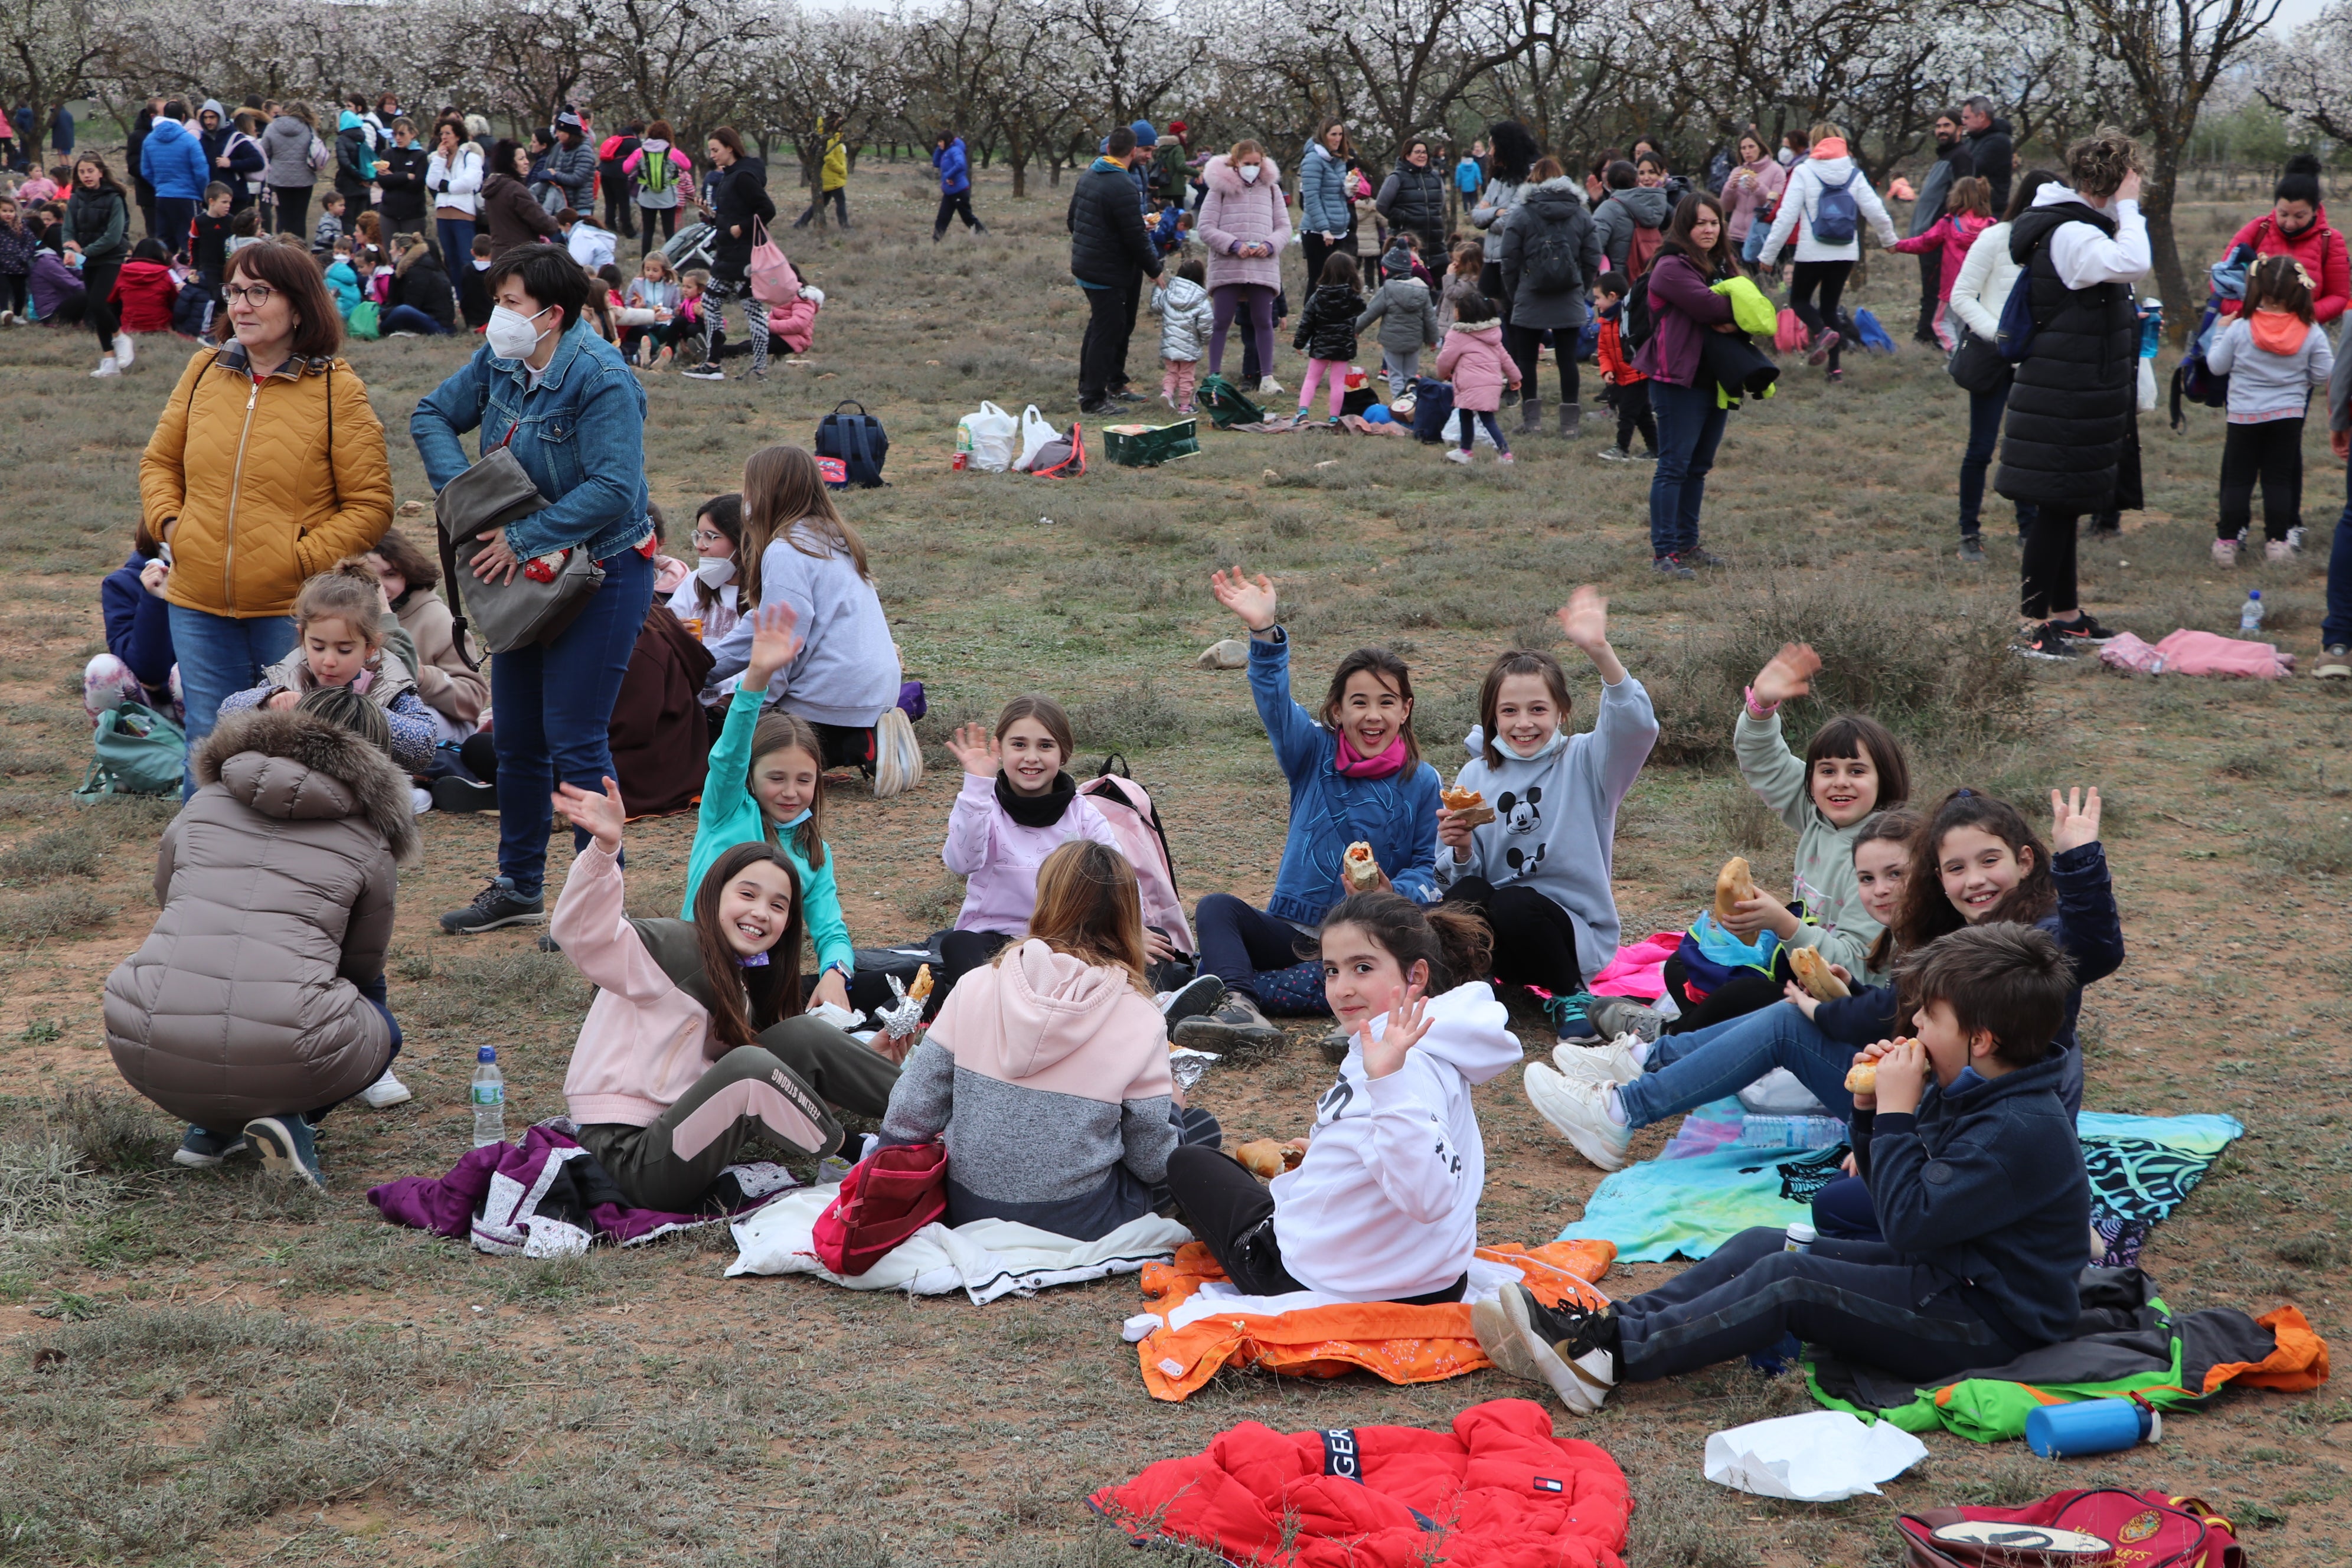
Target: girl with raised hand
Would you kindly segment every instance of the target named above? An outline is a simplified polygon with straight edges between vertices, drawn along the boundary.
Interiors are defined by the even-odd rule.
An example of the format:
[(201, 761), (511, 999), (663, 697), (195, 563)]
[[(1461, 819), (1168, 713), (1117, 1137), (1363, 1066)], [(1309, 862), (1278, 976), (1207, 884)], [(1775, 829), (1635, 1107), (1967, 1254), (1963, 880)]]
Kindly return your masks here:
[(1568, 641), (1588, 658), (1603, 682), (1599, 715), (1590, 734), (1567, 733), (1572, 699), (1559, 661), (1545, 651), (1512, 650), (1497, 658), (1480, 689), (1478, 726), (1465, 740), (1473, 759), (1459, 773), (1454, 788), (1478, 792), (1493, 820), (1473, 828), (1461, 809), (1441, 811), (1433, 875), (1448, 901), (1479, 909), (1495, 932), (1495, 974), (1499, 980), (1538, 990), (1556, 1022), (1567, 1026), (1567, 1002), (1616, 957), (1621, 926), (1611, 884), (1615, 816), (1660, 731), (1647, 691), (1626, 670), (1607, 639), (1607, 601), (1587, 584), (1558, 614)]
[(1189, 1226), (1244, 1294), (1273, 1296), (1307, 1289), (1350, 1300), (1431, 1304), (1461, 1300), (1476, 1240), (1476, 1209), (1484, 1186), (1484, 1146), (1470, 1092), (1522, 1059), (1505, 1009), (1482, 979), (1490, 959), (1486, 921), (1460, 905), (1424, 909), (1389, 890), (1350, 895), (1329, 910), (1318, 933), (1325, 998), (1350, 1039), (1337, 1081), (1323, 1094), (1299, 1163), (1265, 1187), (1234, 1159), (1211, 1149), (1181, 1146), (1168, 1156), (1167, 1185)]
[(1091, 1241), (1153, 1211), (1161, 1200), (1168, 1156), (1180, 1142), (1216, 1146), (1220, 1130), (1204, 1112), (1185, 1111), (1170, 1072), (1165, 1024), (1146, 981), (1141, 906), (1135, 871), (1116, 850), (1081, 837), (1055, 848), (1037, 869), (1035, 905), (1023, 938), (964, 976), (906, 1063), (881, 1128), (885, 1144), (946, 1140), (948, 1224), (997, 1217)]
[[(1003, 709), (992, 733), (976, 722), (960, 726), (947, 744), (965, 774), (950, 815), (941, 857), (948, 869), (967, 879), (967, 893), (953, 929), (941, 939), (942, 971), (934, 993), (934, 1014), (961, 977), (986, 963), (1028, 927), (1038, 896), (1038, 869), (1052, 853), (1074, 838), (1087, 838), (1118, 851), (1115, 832), (1066, 770), (1074, 753), (1074, 735), (1066, 711), (1054, 699), (1033, 693), (1016, 697)], [(1154, 962), (1171, 955), (1162, 942), (1150, 952)], [(1139, 918), (1138, 940), (1146, 940)]]
[(882, 1116), (897, 1070), (837, 1029), (797, 1012), (804, 918), (799, 875), (785, 847), (763, 841), (740, 844), (719, 855), (695, 885), (692, 921), (628, 917), (620, 859), (625, 815), (617, 783), (606, 777), (601, 795), (564, 784), (553, 796), (554, 812), (590, 837), (572, 862), (549, 928), (565, 955), (598, 989), (572, 1056), (563, 1091), (581, 1142), (636, 1207), (695, 1212), (719, 1174), (756, 1138), (812, 1156), (832, 1152), (842, 1137), (826, 1102), (865, 1117)]
[(1290, 696), (1288, 637), (1277, 622), (1276, 585), (1236, 566), (1212, 574), (1212, 592), (1250, 629), (1249, 674), (1254, 698), (1290, 791), (1289, 826), (1273, 895), (1262, 910), (1230, 894), (1202, 899), (1194, 916), (1202, 969), (1223, 981), (1226, 1000), (1214, 1013), (1178, 1023), (1177, 1043), (1207, 1050), (1273, 1046), (1281, 1037), (1265, 1014), (1316, 1015), (1327, 1010), (1317, 965), (1300, 961), (1300, 947), (1350, 889), (1342, 866), (1351, 844), (1367, 844), (1376, 864), (1377, 886), (1427, 904), (1441, 898), (1433, 870), (1440, 778), (1421, 756), (1412, 725), (1413, 698), (1409, 668), (1387, 647), (1366, 647), (1348, 655), (1335, 670), (1319, 712), (1309, 711)]

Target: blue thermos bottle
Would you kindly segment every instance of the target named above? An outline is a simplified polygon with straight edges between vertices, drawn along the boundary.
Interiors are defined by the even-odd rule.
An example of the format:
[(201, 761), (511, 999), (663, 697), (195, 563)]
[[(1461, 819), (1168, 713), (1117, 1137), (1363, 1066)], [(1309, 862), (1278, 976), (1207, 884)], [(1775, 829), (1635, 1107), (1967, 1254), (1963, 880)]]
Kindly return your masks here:
[(2129, 1399), (2104, 1398), (2039, 1407), (2028, 1414), (2024, 1434), (2034, 1453), (2047, 1459), (2083, 1457), (2123, 1450), (2144, 1441), (2161, 1441), (2161, 1416), (2148, 1405)]

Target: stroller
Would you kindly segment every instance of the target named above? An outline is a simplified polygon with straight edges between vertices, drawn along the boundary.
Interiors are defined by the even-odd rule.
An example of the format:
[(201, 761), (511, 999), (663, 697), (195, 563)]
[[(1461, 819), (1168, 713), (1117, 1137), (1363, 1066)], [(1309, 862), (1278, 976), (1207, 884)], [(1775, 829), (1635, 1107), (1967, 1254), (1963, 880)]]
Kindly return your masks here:
[(712, 224), (698, 222), (680, 229), (675, 236), (665, 241), (661, 248), (676, 275), (691, 268), (710, 268), (714, 263), (716, 229)]

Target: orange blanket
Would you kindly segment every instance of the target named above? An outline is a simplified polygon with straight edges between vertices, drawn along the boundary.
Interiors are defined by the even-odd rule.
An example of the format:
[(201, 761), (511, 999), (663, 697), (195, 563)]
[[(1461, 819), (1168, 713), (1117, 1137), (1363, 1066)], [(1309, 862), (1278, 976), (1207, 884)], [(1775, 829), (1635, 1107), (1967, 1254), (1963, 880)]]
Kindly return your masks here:
[[(1360, 1367), (1394, 1384), (1417, 1384), (1455, 1377), (1493, 1365), (1476, 1342), (1468, 1305), (1405, 1306), (1391, 1303), (1335, 1304), (1275, 1315), (1242, 1312), (1205, 1317), (1175, 1330), (1166, 1326), (1169, 1315), (1205, 1284), (1226, 1277), (1206, 1247), (1196, 1241), (1181, 1247), (1171, 1264), (1147, 1264), (1140, 1276), (1148, 1310), (1161, 1317), (1162, 1325), (1138, 1342), (1142, 1377), (1153, 1398), (1179, 1402), (1207, 1383), (1221, 1368), (1259, 1366), (1278, 1373), (1328, 1378)], [(1595, 1285), (1614, 1260), (1616, 1247), (1606, 1240), (1559, 1241), (1532, 1249), (1508, 1245), (1477, 1249), (1480, 1259), (1516, 1266), (1539, 1300), (1555, 1305), (1570, 1299), (1596, 1306), (1608, 1300)]]

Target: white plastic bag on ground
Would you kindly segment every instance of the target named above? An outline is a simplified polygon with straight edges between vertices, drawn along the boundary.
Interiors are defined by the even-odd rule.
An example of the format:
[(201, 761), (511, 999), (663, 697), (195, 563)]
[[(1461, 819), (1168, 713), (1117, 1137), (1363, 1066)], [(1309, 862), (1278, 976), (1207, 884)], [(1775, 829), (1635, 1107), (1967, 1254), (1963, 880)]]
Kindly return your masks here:
[(992, 402), (983, 400), (978, 411), (964, 416), (958, 425), (958, 449), (966, 455), (966, 468), (992, 472), (1003, 472), (1011, 465), (1018, 421)]
[(1744, 1110), (1752, 1114), (1784, 1116), (1827, 1115), (1826, 1109), (1793, 1073), (1777, 1067), (1762, 1078), (1737, 1092), (1737, 1098)]
[(1048, 445), (1062, 438), (1062, 432), (1042, 416), (1034, 404), (1025, 408), (1019, 424), (1020, 455), (1012, 465), (1016, 471), (1030, 472), (1039, 453)]
[(1708, 1480), (1756, 1495), (1791, 1500), (1827, 1502), (1864, 1494), (1878, 1495), (1878, 1483), (1891, 1479), (1928, 1456), (1920, 1439), (1885, 1420), (1869, 1426), (1849, 1412), (1820, 1410), (1752, 1424), (1709, 1435), (1705, 1445), (1704, 1473)]

